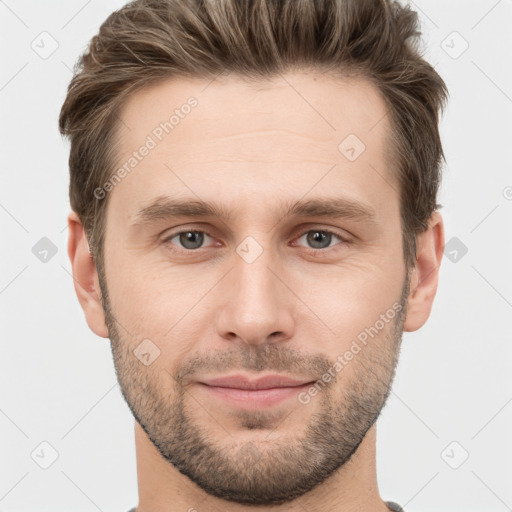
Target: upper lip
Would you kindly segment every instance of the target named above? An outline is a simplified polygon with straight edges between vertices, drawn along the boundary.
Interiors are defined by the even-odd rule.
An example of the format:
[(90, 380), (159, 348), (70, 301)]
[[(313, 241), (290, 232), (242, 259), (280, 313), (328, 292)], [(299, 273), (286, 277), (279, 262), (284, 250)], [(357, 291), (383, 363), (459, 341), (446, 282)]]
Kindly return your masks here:
[(294, 387), (303, 385), (312, 382), (311, 378), (307, 380), (301, 379), (295, 379), (288, 376), (275, 374), (273, 375), (268, 375), (255, 379), (251, 379), (242, 375), (234, 375), (202, 380), (201, 383), (211, 386), (239, 389), (258, 390), (285, 387)]

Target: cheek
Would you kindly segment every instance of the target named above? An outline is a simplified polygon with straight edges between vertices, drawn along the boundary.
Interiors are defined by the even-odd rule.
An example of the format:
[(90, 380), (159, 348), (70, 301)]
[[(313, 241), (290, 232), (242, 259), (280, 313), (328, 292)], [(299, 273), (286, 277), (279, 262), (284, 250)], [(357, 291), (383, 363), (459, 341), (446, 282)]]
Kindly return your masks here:
[[(372, 261), (335, 268), (329, 273), (319, 271), (303, 279), (297, 293), (302, 298), (308, 309), (307, 314), (313, 320), (301, 328), (308, 330), (315, 327), (317, 340), (324, 346), (331, 360), (349, 349), (353, 341), (368, 342), (374, 339), (381, 339), (388, 335), (399, 310), (405, 270), (399, 261), (385, 266), (383, 258), (377, 258)], [(327, 337), (319, 336), (319, 328)], [(309, 335), (314, 336), (312, 331)]]
[[(164, 268), (154, 267), (148, 270), (135, 258), (130, 262), (127, 257), (122, 265), (123, 271), (114, 270), (108, 279), (110, 300), (115, 317), (125, 327), (124, 336), (128, 336), (127, 330), (134, 345), (147, 338), (154, 341), (159, 347), (165, 359), (175, 359), (182, 353), (187, 355), (193, 347), (193, 343), (200, 335), (201, 322), (198, 320), (211, 313), (203, 309), (209, 302), (205, 299), (209, 291), (218, 279), (214, 273), (202, 273), (199, 279), (197, 272), (178, 268), (169, 268), (168, 264)], [(166, 348), (172, 346), (172, 354), (166, 354)]]

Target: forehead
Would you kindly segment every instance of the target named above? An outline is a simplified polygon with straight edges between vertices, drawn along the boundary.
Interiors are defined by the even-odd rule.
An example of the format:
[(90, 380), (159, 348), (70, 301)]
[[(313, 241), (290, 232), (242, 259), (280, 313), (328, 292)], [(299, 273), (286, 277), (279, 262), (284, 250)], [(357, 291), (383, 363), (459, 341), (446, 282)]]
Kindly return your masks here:
[(123, 166), (127, 172), (111, 193), (111, 207), (123, 212), (127, 220), (152, 198), (174, 192), (181, 196), (193, 196), (233, 203), (237, 197), (241, 199), (260, 194), (268, 198), (270, 192), (293, 196), (302, 195), (314, 187), (318, 193), (332, 191), (333, 184), (355, 198), (365, 196), (377, 209), (393, 196), (397, 199), (396, 178), (387, 165), (389, 123), (385, 103), (374, 85), (360, 78), (334, 78), (318, 72), (290, 72), (261, 82), (251, 83), (236, 75), (221, 76), (213, 80), (194, 78), (172, 78), (140, 91), (130, 97), (120, 112), (117, 170)]

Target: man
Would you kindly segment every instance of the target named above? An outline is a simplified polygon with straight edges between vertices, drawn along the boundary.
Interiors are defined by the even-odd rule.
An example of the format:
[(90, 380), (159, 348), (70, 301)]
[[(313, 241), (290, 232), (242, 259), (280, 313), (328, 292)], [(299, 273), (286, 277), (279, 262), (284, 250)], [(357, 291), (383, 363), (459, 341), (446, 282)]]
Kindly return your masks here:
[(444, 82), (416, 50), (417, 14), (395, 2), (383, 1), (188, 0), (139, 0), (110, 15), (79, 63), (61, 112), (60, 130), (71, 138), (69, 250), (78, 298), (92, 332), (110, 339), (119, 385), (134, 416), (139, 494), (138, 512), (169, 511), (400, 511), (398, 504), (380, 499), (376, 477), (376, 421), (390, 393), (403, 332), (417, 330), (426, 322), (435, 296), (444, 240), (443, 224), (436, 201), (443, 155), (437, 120), (448, 94)]

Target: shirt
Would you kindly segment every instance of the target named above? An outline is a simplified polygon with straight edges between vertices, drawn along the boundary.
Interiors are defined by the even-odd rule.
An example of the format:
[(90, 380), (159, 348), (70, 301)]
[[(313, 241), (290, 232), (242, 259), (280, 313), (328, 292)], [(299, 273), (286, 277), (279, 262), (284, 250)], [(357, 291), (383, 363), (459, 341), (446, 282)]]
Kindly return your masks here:
[[(405, 512), (404, 509), (397, 504), (393, 502), (389, 502), (390, 501), (386, 502), (386, 504), (391, 511), (396, 512)], [(128, 511), (129, 512), (136, 512), (136, 508), (133, 508)]]

